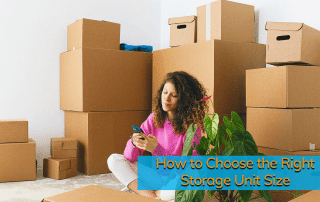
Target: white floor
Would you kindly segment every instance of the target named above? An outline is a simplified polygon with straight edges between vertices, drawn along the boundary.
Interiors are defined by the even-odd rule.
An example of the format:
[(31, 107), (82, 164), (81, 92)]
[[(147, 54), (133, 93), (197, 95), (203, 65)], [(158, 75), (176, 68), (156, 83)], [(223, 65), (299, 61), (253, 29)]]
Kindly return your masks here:
[(88, 176), (81, 173), (77, 173), (77, 176), (70, 178), (62, 180), (57, 180), (43, 177), (42, 170), (38, 170), (37, 175), (37, 179), (34, 181), (12, 182), (0, 183), (0, 202), (41, 202), (42, 199), (68, 191), (79, 188), (89, 185), (97, 185), (118, 190), (120, 190), (125, 187), (111, 173), (107, 174), (94, 175)]

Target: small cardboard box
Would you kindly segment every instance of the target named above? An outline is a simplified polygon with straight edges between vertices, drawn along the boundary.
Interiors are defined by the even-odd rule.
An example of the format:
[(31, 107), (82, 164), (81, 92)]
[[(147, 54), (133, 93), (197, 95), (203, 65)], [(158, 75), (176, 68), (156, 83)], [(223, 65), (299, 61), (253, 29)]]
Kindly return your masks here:
[(283, 108), (297, 108), (316, 107), (320, 107), (320, 67), (316, 66), (295, 66), (292, 65), (288, 66), (283, 66), (266, 68), (246, 70), (246, 107), (260, 107)]
[(70, 138), (51, 138), (51, 143), (50, 147), (51, 155), (53, 159), (57, 159), (76, 158), (77, 156), (77, 140)]
[(79, 143), (77, 161), (78, 159), (78, 171), (88, 175), (107, 173), (109, 173), (107, 162), (108, 157), (113, 153), (117, 153), (122, 154), (125, 148), (127, 142), (132, 134), (133, 134), (132, 125), (140, 126), (145, 121), (149, 115), (151, 111), (133, 111), (111, 112), (83, 112), (65, 111), (65, 137), (76, 139)]
[[(297, 151), (293, 152), (289, 151), (281, 150), (270, 148), (262, 147), (258, 146), (258, 151), (268, 156), (296, 156), (294, 155), (301, 156), (319, 156), (320, 154), (320, 150), (306, 151)], [(276, 190), (270, 190), (269, 192), (271, 197), (274, 201), (281, 202), (286, 202), (292, 199), (293, 199), (294, 195), (304, 194), (310, 192), (310, 190), (280, 190), (274, 191)], [(253, 192), (259, 195), (259, 191), (255, 190)]]
[(126, 201), (131, 202), (160, 202), (164, 200), (155, 199), (150, 197), (148, 197), (139, 195), (112, 189), (95, 185), (90, 185), (70, 191), (43, 199), (42, 202), (60, 202), (65, 201), (88, 202), (99, 202), (103, 201), (122, 202)]
[(48, 177), (59, 180), (61, 179), (65, 179), (71, 177), (76, 176), (77, 168), (77, 160), (76, 158), (64, 159), (60, 159), (44, 158), (43, 161), (43, 175), (44, 177)]
[(320, 65), (320, 31), (308, 26), (303, 23), (275, 22), (267, 22), (265, 28), (267, 31), (267, 44), (266, 59), (266, 63), (274, 65), (299, 64), (314, 65)]
[[(214, 109), (217, 114), (229, 114), (233, 111), (239, 113), (246, 113), (245, 82), (245, 74), (247, 69), (265, 68), (265, 44), (245, 43), (217, 40), (212, 40), (204, 42), (191, 44), (174, 48), (169, 48), (156, 51), (153, 52), (152, 87), (152, 97), (155, 97), (157, 92), (161, 85), (167, 73), (175, 71), (186, 71), (198, 79), (206, 89), (208, 96), (212, 95), (212, 99), (214, 103)], [(208, 114), (213, 114), (213, 106), (209, 104), (210, 108)]]
[(138, 110), (151, 110), (152, 58), (152, 53), (131, 51), (96, 49), (82, 48), (60, 54), (60, 110), (83, 111), (115, 111)]
[(100, 21), (88, 19), (83, 18), (67, 26), (67, 49), (68, 51), (79, 48), (92, 48), (111, 49), (120, 50), (120, 24), (104, 21)]
[(291, 202), (318, 202), (320, 197), (320, 190), (314, 190), (312, 191), (311, 191), (296, 198), (292, 200), (289, 201)]
[(184, 16), (186, 17), (182, 17), (170, 18), (168, 23), (170, 26), (170, 47), (174, 47), (184, 45), (195, 43), (197, 38), (196, 35), (197, 32), (196, 27), (196, 16)]
[(216, 39), (229, 41), (242, 42), (254, 42), (254, 25), (255, 19), (254, 6), (223, 0), (218, 0), (203, 6), (197, 7), (197, 41), (200, 42)]
[(24, 119), (15, 119), (11, 120), (0, 120), (0, 143), (19, 143), (17, 142), (23, 143), (27, 143), (28, 141), (28, 121)]
[(27, 143), (12, 143), (0, 144), (0, 182), (20, 181), (31, 180), (36, 180), (36, 145), (33, 139), (29, 138)]
[(272, 148), (289, 151), (293, 151), (310, 150), (310, 144), (315, 145), (315, 149), (320, 149), (320, 138), (319, 134), (320, 127), (319, 123), (320, 117), (320, 108), (292, 109), (263, 108), (262, 108), (247, 108), (247, 129), (253, 137), (257, 145), (258, 146)]

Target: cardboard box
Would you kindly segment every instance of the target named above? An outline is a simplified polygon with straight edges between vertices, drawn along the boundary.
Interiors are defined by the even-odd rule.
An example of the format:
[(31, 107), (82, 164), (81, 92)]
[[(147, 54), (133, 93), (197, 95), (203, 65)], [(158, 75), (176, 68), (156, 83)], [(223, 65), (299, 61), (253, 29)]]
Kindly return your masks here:
[(0, 182), (20, 181), (31, 180), (36, 180), (36, 145), (33, 139), (29, 138), (27, 143), (14, 143), (0, 144), (0, 157), (1, 155), (0, 162)]
[[(185, 71), (196, 77), (204, 86), (207, 90), (207, 95), (212, 97), (215, 112), (219, 114), (229, 114), (233, 111), (240, 113), (246, 113), (245, 82), (245, 77), (246, 69), (265, 68), (265, 45), (261, 44), (235, 42), (216, 40), (209, 41), (155, 51), (153, 53), (152, 88), (152, 97), (155, 97), (157, 92), (161, 85), (167, 73), (177, 71)], [(208, 114), (214, 114), (213, 109), (211, 104), (209, 104), (210, 109)]]
[(315, 149), (320, 149), (320, 137), (318, 133), (320, 129), (319, 121), (320, 119), (320, 108), (292, 109), (261, 108), (247, 108), (247, 129), (253, 137), (258, 147), (259, 146), (289, 151), (293, 151), (310, 150), (310, 144), (315, 144)]
[(20, 142), (23, 143), (27, 143), (28, 141), (28, 121), (24, 119), (15, 119), (11, 120), (0, 120), (0, 143), (16, 143)]
[(120, 24), (104, 21), (100, 21), (88, 19), (83, 18), (67, 26), (67, 49), (68, 51), (79, 48), (90, 48), (109, 49), (120, 50)]
[(315, 65), (320, 65), (320, 31), (308, 26), (303, 23), (274, 22), (273, 22), (267, 22), (265, 28), (267, 31), (267, 40), (266, 63), (274, 65), (298, 64)]
[(50, 149), (51, 155), (53, 159), (57, 159), (76, 158), (77, 156), (77, 140), (70, 138), (51, 138), (51, 145)]
[(152, 53), (129, 51), (79, 48), (75, 50), (63, 53), (60, 56), (60, 110), (85, 111), (115, 111), (138, 110), (151, 110), (152, 74)]
[(169, 18), (169, 22), (168, 23), (170, 26), (170, 47), (174, 47), (184, 45), (195, 43), (197, 42), (196, 39), (197, 39), (196, 35), (197, 31), (196, 26), (196, 16), (187, 16), (183, 17)]
[(65, 179), (71, 177), (76, 176), (77, 168), (77, 160), (76, 158), (64, 159), (60, 159), (44, 158), (43, 161), (43, 175), (44, 177), (48, 177), (59, 180), (61, 179)]
[(319, 201), (320, 195), (320, 190), (313, 190), (306, 194), (303, 194), (303, 195), (296, 198), (292, 200), (289, 201), (291, 202), (315, 202)]
[(255, 19), (254, 6), (223, 0), (218, 0), (203, 6), (197, 7), (197, 41), (200, 42), (216, 39), (229, 41), (242, 42), (254, 42), (254, 25)]
[[(296, 152), (281, 150), (270, 148), (262, 147), (258, 146), (258, 151), (268, 156), (296, 156), (294, 155), (301, 156), (319, 156), (320, 154), (320, 150), (306, 151), (294, 151)], [(272, 191), (270, 190), (269, 192), (273, 200), (279, 202), (286, 202), (292, 199), (293, 199), (294, 195), (304, 194), (310, 192), (310, 190), (284, 190)], [(255, 190), (253, 192), (259, 195), (259, 191)]]
[(266, 68), (246, 70), (246, 107), (260, 107), (283, 108), (297, 108), (316, 107), (320, 107), (320, 83), (319, 79), (320, 75), (320, 67), (316, 66), (295, 66), (292, 65), (288, 66), (283, 66)]
[(72, 201), (83, 202), (87, 201), (94, 202), (108, 201), (117, 202), (121, 202), (125, 201), (132, 202), (141, 202), (139, 201), (148, 202), (160, 202), (164, 200), (155, 199), (150, 197), (148, 197), (139, 195), (112, 189), (95, 185), (90, 185), (70, 191), (43, 199), (42, 202), (53, 202)]
[(105, 173), (109, 173), (107, 162), (108, 157), (113, 153), (123, 154), (127, 142), (132, 134), (134, 133), (131, 126), (133, 125), (140, 126), (147, 118), (150, 115), (151, 111), (134, 111), (112, 112), (81, 112), (65, 111), (65, 137), (76, 139), (79, 143), (77, 161), (78, 159), (78, 171), (89, 175)]

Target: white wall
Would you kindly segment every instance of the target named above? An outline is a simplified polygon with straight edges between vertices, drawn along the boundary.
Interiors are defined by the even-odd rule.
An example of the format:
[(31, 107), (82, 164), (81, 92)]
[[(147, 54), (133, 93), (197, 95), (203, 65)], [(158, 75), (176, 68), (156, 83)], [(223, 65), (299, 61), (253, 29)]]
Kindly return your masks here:
[(81, 18), (85, 18), (115, 22), (121, 24), (121, 37), (120, 42), (136, 45), (141, 44), (153, 46), (155, 50), (160, 49), (160, 1), (140, 0), (90, 0), (35, 0), (29, 1), (19, 0), (1, 1), (0, 6), (0, 119), (16, 119), (23, 118), (28, 120), (29, 128), (29, 137), (34, 139), (36, 143), (38, 166), (42, 167), (42, 159), (50, 156), (49, 143), (51, 137), (64, 137), (64, 112), (60, 110), (59, 91), (59, 63), (60, 53), (67, 51), (67, 25), (71, 24)]
[[(235, 2), (247, 4), (255, 6), (256, 19), (257, 39), (258, 43), (266, 44), (267, 40), (267, 33), (265, 29), (265, 25), (267, 21), (282, 22), (301, 22), (306, 24), (316, 29), (320, 30), (320, 20), (319, 22), (320, 15), (319, 11), (320, 5), (320, 1), (314, 0), (303, 1), (301, 0), (232, 0)], [(214, 1), (216, 0), (196, 0), (198, 1), (190, 0), (161, 0), (161, 49), (169, 48), (170, 40), (170, 28), (168, 24), (168, 19), (172, 17), (177, 17), (193, 15), (197, 15), (196, 10), (197, 7)]]

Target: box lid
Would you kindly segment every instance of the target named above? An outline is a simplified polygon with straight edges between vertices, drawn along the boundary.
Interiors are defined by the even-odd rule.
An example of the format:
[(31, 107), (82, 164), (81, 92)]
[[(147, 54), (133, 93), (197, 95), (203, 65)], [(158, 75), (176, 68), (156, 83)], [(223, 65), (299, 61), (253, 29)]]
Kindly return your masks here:
[(95, 185), (90, 185), (85, 187), (84, 187), (70, 191), (60, 194), (43, 199), (42, 202), (60, 202), (67, 201), (72, 202), (89, 201), (93, 202), (104, 201), (115, 201), (113, 202), (122, 201), (130, 201), (135, 202), (133, 201), (155, 202), (160, 202), (164, 200), (154, 199), (152, 198), (139, 195), (112, 189)]
[(189, 23), (193, 22), (196, 18), (197, 17), (193, 15), (193, 16), (177, 17), (173, 18), (169, 18), (169, 22), (168, 23), (169, 25), (174, 24)]
[(291, 31), (296, 31), (300, 30), (303, 26), (304, 23), (299, 23), (283, 22), (266, 22), (265, 30), (274, 30)]

